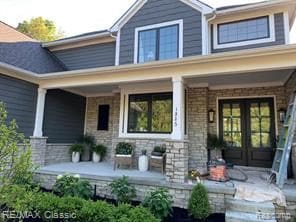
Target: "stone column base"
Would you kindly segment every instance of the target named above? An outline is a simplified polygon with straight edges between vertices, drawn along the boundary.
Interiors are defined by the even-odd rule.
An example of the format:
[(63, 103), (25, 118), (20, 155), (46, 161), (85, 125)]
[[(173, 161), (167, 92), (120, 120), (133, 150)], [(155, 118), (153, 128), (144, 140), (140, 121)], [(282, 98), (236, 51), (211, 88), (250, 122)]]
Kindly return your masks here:
[(188, 175), (188, 142), (186, 141), (167, 141), (166, 144), (166, 180), (169, 182), (180, 183), (184, 183)]
[(41, 167), (45, 165), (45, 155), (47, 143), (47, 137), (30, 137), (30, 143), (32, 151), (32, 160), (33, 164), (37, 166), (37, 167)]

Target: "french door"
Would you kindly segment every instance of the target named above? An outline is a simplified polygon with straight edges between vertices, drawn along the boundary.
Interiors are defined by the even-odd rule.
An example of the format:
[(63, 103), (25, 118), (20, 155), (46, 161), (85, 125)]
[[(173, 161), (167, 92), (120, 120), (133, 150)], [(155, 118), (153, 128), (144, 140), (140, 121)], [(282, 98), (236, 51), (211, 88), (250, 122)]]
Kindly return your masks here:
[(220, 136), (227, 144), (227, 149), (223, 152), (225, 160), (236, 165), (262, 167), (271, 167), (274, 153), (273, 151), (276, 145), (275, 136), (275, 124), (274, 103), (272, 98), (265, 98), (261, 99), (243, 99), (221, 100), (219, 102), (219, 131)]

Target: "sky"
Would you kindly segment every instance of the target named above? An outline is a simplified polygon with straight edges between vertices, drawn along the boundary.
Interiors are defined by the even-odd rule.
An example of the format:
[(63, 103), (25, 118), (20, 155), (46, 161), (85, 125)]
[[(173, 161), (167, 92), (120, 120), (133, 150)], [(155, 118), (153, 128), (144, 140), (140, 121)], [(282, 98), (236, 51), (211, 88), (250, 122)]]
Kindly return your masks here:
[[(16, 27), (19, 22), (35, 17), (41, 16), (54, 21), (58, 28), (64, 32), (66, 36), (70, 36), (88, 32), (110, 28), (116, 21), (136, 0), (49, 0), (0, 0), (0, 20), (12, 26)], [(237, 4), (243, 4), (261, 1), (263, 0), (204, 0), (204, 2), (214, 7)], [(291, 42), (296, 43), (296, 22), (290, 34), (291, 36)]]

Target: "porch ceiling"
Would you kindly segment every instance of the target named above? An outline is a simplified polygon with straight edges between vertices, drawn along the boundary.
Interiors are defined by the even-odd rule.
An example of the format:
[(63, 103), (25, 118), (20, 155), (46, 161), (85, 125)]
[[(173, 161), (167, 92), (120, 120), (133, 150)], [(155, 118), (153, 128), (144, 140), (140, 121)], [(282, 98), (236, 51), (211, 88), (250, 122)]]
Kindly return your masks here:
[(243, 88), (271, 86), (280, 86), (284, 85), (291, 75), (295, 70), (293, 69), (288, 69), (286, 70), (280, 70), (266, 71), (258, 72), (242, 73), (238, 75), (228, 74), (221, 76), (222, 75), (213, 76), (189, 78), (186, 79), (188, 86), (195, 87), (202, 87), (206, 86), (211, 89), (238, 88)]

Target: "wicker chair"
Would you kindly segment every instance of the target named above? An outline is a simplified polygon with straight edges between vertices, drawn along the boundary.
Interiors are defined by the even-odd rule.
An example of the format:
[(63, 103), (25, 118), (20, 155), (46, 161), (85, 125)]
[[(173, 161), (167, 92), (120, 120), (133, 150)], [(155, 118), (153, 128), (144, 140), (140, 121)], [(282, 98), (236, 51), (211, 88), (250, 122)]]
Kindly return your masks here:
[(133, 165), (133, 151), (132, 154), (128, 155), (124, 155), (116, 154), (114, 160), (114, 170), (118, 168), (120, 166), (125, 165), (123, 166), (127, 166), (131, 169)]

